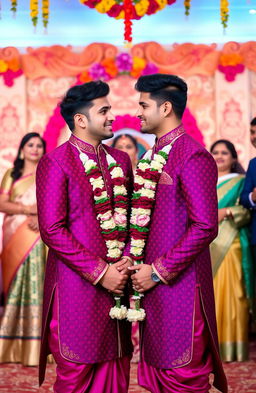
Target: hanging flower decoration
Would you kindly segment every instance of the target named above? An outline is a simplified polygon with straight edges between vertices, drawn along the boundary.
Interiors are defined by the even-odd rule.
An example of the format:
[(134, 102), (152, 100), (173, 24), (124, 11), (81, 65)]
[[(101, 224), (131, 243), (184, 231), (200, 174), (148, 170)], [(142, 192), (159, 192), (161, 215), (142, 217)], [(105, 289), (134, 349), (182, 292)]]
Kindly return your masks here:
[(35, 28), (37, 26), (38, 18), (39, 9), (38, 6), (38, 0), (30, 0), (30, 14), (32, 22)]
[(224, 30), (227, 26), (227, 24), (229, 16), (229, 7), (228, 9), (229, 4), (228, 0), (220, 0), (220, 6), (221, 22), (224, 28)]
[(191, 0), (185, 0), (184, 3), (185, 11), (185, 15), (188, 16), (189, 16), (190, 12), (190, 6)]
[(99, 13), (105, 13), (109, 16), (118, 19), (124, 19), (124, 38), (126, 42), (132, 42), (132, 19), (141, 19), (145, 15), (151, 15), (176, 2), (176, 0), (79, 0), (82, 4), (91, 8), (95, 8)]
[(12, 87), (14, 83), (14, 79), (18, 77), (23, 74), (18, 58), (13, 58), (10, 60), (6, 60), (0, 59), (0, 74), (3, 78), (4, 84), (9, 87)]
[(78, 76), (78, 82), (85, 83), (94, 80), (99, 80), (108, 81), (114, 78), (119, 75), (128, 75), (137, 78), (142, 75), (147, 75), (159, 72), (159, 68), (155, 64), (151, 63), (147, 63), (145, 59), (138, 57), (131, 57), (131, 55), (127, 53), (121, 53), (115, 58), (107, 58), (100, 62), (92, 65), (89, 70), (82, 73)]
[(218, 70), (224, 74), (227, 81), (230, 82), (234, 81), (238, 73), (243, 73), (245, 67), (243, 63), (243, 59), (242, 56), (237, 53), (232, 53), (230, 54), (222, 54), (220, 57), (220, 61), (218, 66)]
[(11, 0), (11, 11), (13, 12), (14, 16), (17, 10), (17, 0)]
[(43, 25), (46, 29), (47, 28), (49, 17), (49, 0), (42, 0), (42, 15)]

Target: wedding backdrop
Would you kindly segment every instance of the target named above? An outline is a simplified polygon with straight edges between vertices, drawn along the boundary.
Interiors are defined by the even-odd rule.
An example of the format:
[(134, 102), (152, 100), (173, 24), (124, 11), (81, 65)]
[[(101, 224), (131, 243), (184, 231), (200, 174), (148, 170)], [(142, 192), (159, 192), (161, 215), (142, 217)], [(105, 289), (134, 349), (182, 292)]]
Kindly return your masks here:
[(208, 148), (217, 138), (228, 138), (236, 145), (242, 164), (246, 167), (253, 154), (249, 139), (249, 121), (256, 113), (256, 41), (243, 43), (229, 42), (222, 46), (189, 43), (164, 46), (154, 41), (135, 45), (130, 49), (122, 48), (106, 43), (93, 43), (83, 48), (56, 45), (50, 47), (28, 48), (25, 52), (13, 47), (0, 49), (0, 117), (1, 125), (0, 158), (1, 174), (12, 165), (20, 139), (26, 132), (37, 131), (47, 139), (48, 151), (66, 140), (68, 136), (68, 132), (59, 113), (58, 102), (70, 86), (91, 80), (102, 79), (109, 82), (111, 90), (110, 99), (114, 114), (135, 116), (137, 107), (137, 94), (133, 87), (137, 78), (142, 75), (158, 72), (178, 74), (187, 81), (189, 87), (188, 110), (185, 121), (190, 133)]

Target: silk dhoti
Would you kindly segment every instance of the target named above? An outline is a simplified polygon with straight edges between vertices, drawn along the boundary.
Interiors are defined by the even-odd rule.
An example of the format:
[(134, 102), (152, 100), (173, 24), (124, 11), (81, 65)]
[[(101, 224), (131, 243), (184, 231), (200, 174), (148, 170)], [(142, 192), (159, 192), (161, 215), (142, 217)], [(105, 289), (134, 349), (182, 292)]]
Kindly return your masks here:
[(84, 364), (74, 363), (63, 358), (59, 350), (58, 329), (58, 310), (56, 293), (55, 293), (50, 324), (49, 342), (49, 346), (57, 365), (56, 370), (57, 377), (54, 386), (54, 393), (120, 393), (120, 392), (124, 393), (128, 392), (130, 367), (130, 357), (128, 356), (100, 363), (92, 364)]
[(138, 377), (139, 385), (147, 389), (152, 393), (208, 393), (211, 386), (209, 383), (209, 376), (213, 369), (213, 362), (210, 347), (210, 336), (201, 307), (200, 296), (198, 287), (196, 292), (195, 307), (194, 335), (193, 342), (193, 353), (191, 362), (187, 365), (179, 368), (171, 369), (159, 369), (150, 365), (143, 360), (139, 363), (138, 372)]

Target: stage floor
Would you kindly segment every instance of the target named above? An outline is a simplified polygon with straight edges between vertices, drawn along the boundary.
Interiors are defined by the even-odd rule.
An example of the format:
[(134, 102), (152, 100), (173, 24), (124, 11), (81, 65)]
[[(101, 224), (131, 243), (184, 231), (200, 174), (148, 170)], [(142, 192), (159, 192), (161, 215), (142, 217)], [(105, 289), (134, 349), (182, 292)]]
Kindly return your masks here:
[[(0, 367), (0, 393), (25, 393), (29, 392), (48, 393), (52, 392), (52, 387), (55, 377), (55, 365), (51, 364), (47, 366), (47, 371), (45, 383), (43, 385), (40, 389), (38, 388), (37, 375), (37, 367), (24, 367), (18, 364), (2, 364)], [(256, 342), (254, 337), (254, 342), (251, 342), (250, 354), (251, 353), (250, 361), (242, 363), (238, 363), (236, 362), (224, 365), (229, 385), (229, 393), (256, 393)], [(136, 374), (137, 365), (133, 363), (131, 369), (131, 379), (129, 393), (144, 393), (148, 391), (138, 386)], [(215, 393), (218, 391), (212, 388), (211, 393)]]

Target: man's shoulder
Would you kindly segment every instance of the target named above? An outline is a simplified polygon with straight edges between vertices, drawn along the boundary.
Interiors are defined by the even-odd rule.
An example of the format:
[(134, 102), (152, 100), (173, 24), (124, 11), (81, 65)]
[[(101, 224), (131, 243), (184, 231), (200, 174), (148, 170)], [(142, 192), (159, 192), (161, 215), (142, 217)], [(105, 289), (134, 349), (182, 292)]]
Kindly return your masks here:
[(188, 158), (198, 153), (204, 155), (212, 157), (210, 153), (206, 150), (206, 148), (192, 137), (186, 133), (187, 134), (182, 135), (178, 140), (177, 146), (184, 157)]
[(249, 166), (256, 167), (256, 157), (254, 158), (252, 158), (249, 162)]
[(62, 161), (66, 156), (67, 151), (69, 148), (69, 143), (68, 141), (57, 147), (51, 151), (47, 153), (43, 156), (41, 160), (46, 161), (58, 161), (59, 163), (60, 159)]

